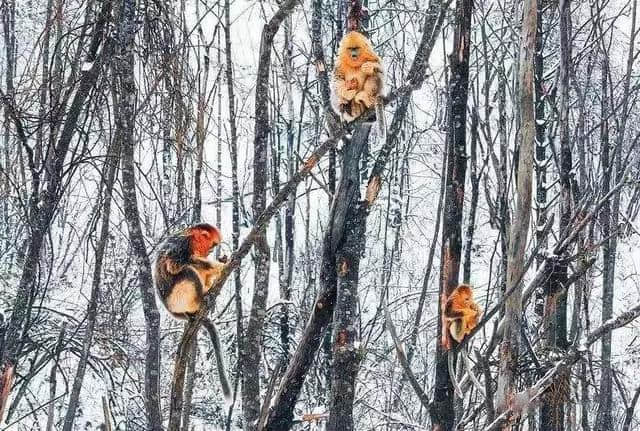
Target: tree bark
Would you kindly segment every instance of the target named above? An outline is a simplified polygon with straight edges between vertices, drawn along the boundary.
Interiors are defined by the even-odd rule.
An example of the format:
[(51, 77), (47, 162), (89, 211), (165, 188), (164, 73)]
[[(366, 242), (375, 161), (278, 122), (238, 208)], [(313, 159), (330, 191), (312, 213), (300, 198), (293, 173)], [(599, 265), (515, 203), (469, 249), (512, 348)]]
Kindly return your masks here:
[[(532, 186), (532, 173), (534, 161), (535, 134), (533, 57), (535, 50), (535, 42), (537, 15), (537, 0), (525, 0), (523, 8), (519, 65), (519, 87), (520, 91), (519, 108), (521, 124), (517, 178), (517, 204), (510, 237), (507, 273), (507, 291), (516, 286), (523, 274), (525, 253), (531, 212)], [(501, 414), (510, 408), (515, 399), (517, 370), (521, 329), (522, 309), (522, 287), (517, 287), (505, 302), (505, 319), (502, 343), (500, 347), (500, 359), (497, 389), (496, 393), (497, 415)], [(508, 421), (501, 429), (508, 430), (512, 429), (512, 422)]]
[(341, 225), (331, 225), (340, 228), (331, 234), (331, 253), (326, 255), (331, 264), (325, 261), (323, 268), (330, 266), (337, 273), (326, 279), (336, 284), (336, 300), (333, 321), (333, 356), (331, 390), (329, 405), (330, 414), (327, 425), (327, 431), (350, 431), (354, 430), (353, 407), (356, 379), (360, 361), (358, 324), (357, 319), (359, 269), (360, 257), (364, 248), (367, 208), (360, 195), (360, 165), (361, 157), (368, 145), (371, 125), (364, 125), (356, 128), (351, 139), (345, 145), (342, 164), (341, 179), (332, 210), (336, 216), (335, 220), (343, 219)]
[(136, 87), (134, 73), (134, 43), (136, 23), (136, 0), (124, 0), (118, 12), (117, 55), (113, 64), (115, 79), (114, 87), (115, 107), (115, 137), (122, 149), (122, 187), (124, 211), (128, 226), (130, 243), (137, 265), (139, 287), (143, 305), (146, 335), (144, 401), (147, 418), (147, 429), (154, 431), (162, 429), (162, 415), (160, 409), (160, 392), (159, 388), (160, 366), (160, 336), (159, 329), (160, 317), (155, 300), (155, 294), (151, 272), (151, 265), (144, 241), (137, 200), (134, 155), (135, 143), (134, 139), (135, 119)]
[(466, 172), (466, 115), (468, 94), (469, 61), (471, 38), (471, 29), (473, 0), (456, 0), (456, 26), (454, 36), (453, 53), (449, 56), (450, 62), (451, 78), (449, 86), (449, 109), (447, 141), (447, 166), (444, 205), (442, 239), (440, 273), (438, 318), (436, 342), (436, 374), (433, 399), (430, 412), (433, 431), (453, 431), (455, 421), (454, 404), (454, 392), (447, 360), (448, 352), (452, 347), (444, 316), (447, 299), (453, 290), (458, 286), (462, 247), (462, 225)]

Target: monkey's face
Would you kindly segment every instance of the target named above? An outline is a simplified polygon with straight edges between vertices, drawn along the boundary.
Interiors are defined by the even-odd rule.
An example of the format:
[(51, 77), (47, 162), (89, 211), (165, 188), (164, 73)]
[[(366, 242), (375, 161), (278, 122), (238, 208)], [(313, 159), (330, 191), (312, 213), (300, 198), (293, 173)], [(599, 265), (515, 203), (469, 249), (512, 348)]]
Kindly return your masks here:
[(220, 243), (221, 239), (219, 231), (213, 227), (208, 228), (193, 228), (188, 231), (188, 235), (190, 236), (191, 250), (194, 255), (201, 257), (206, 257), (216, 245)]
[(360, 47), (356, 46), (348, 48), (349, 53), (352, 61), (357, 61), (360, 55)]
[(340, 43), (339, 52), (339, 62), (344, 62), (348, 67), (357, 68), (367, 61), (379, 61), (378, 57), (374, 53), (368, 40), (365, 36), (355, 31), (353, 31), (346, 34)]

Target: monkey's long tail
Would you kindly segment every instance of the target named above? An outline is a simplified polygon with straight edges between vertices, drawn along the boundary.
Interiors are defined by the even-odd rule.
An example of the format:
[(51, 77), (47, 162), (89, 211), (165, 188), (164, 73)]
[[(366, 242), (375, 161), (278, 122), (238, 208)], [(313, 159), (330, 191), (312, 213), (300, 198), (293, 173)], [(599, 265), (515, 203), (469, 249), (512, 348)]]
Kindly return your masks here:
[(221, 344), (217, 329), (211, 320), (207, 318), (203, 319), (203, 324), (209, 333), (213, 345), (220, 382), (222, 390), (226, 400), (230, 401), (232, 397), (229, 382), (227, 378)]
[(375, 105), (376, 117), (377, 125), (380, 138), (383, 142), (386, 140), (387, 127), (385, 114), (384, 105), (381, 98), (378, 99)]
[(453, 387), (455, 392), (459, 398), (463, 398), (463, 394), (461, 389), (457, 380), (456, 372), (456, 368), (454, 364), (455, 355), (453, 351), (449, 350), (447, 354), (448, 366), (450, 378)]

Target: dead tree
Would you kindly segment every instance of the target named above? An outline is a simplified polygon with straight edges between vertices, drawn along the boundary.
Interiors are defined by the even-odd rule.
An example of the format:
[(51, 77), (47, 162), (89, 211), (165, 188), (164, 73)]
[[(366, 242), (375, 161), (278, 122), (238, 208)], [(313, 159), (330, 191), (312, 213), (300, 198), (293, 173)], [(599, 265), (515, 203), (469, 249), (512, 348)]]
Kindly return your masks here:
[(436, 376), (433, 399), (430, 410), (433, 430), (453, 430), (455, 418), (454, 409), (454, 391), (449, 372), (447, 357), (452, 343), (444, 319), (447, 298), (458, 285), (462, 250), (462, 224), (467, 162), (466, 143), (466, 117), (468, 94), (469, 62), (471, 38), (471, 28), (473, 0), (456, 0), (456, 24), (454, 38), (453, 52), (449, 57), (451, 75), (448, 100), (449, 110), (446, 145), (447, 158), (445, 194), (443, 205), (443, 222), (440, 273), (438, 318), (436, 344)]
[[(535, 42), (537, 15), (537, 0), (525, 0), (523, 8), (519, 65), (519, 80), (520, 96), (518, 105), (522, 123), (520, 135), (517, 177), (517, 204), (510, 237), (507, 272), (507, 291), (516, 288), (506, 301), (505, 308), (505, 322), (500, 349), (500, 360), (496, 398), (497, 415), (499, 415), (509, 409), (516, 392), (516, 383), (522, 313), (522, 289), (516, 287), (524, 271), (526, 246), (531, 212), (532, 188), (532, 171), (534, 162), (535, 129), (533, 56), (535, 49)], [(507, 430), (511, 429), (511, 424), (507, 423), (503, 429)]]

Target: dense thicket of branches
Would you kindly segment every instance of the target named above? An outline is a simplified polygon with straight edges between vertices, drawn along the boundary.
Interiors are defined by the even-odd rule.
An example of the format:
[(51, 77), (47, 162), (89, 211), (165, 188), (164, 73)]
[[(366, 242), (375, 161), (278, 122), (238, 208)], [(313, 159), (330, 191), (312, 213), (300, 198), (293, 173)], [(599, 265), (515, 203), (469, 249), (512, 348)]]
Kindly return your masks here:
[[(293, 0), (259, 2), (119, 0), (2, 1), (0, 184), (0, 429), (301, 430), (640, 430), (638, 370), (640, 298), (640, 79), (637, 0), (550, 1), (442, 0), (425, 1)], [(154, 299), (151, 271), (154, 250), (165, 235), (201, 220), (220, 226), (225, 240), (216, 254), (228, 256), (230, 265), (208, 300), (206, 311), (217, 323), (235, 393), (229, 405), (221, 397), (209, 337), (196, 337), (199, 319), (186, 325), (166, 317)], [(331, 72), (341, 36), (352, 27), (366, 31), (386, 67), (386, 135), (367, 124), (343, 125), (329, 107)], [(447, 340), (443, 309), (448, 294), (462, 281), (472, 284), (483, 312), (479, 326), (460, 344)]]

